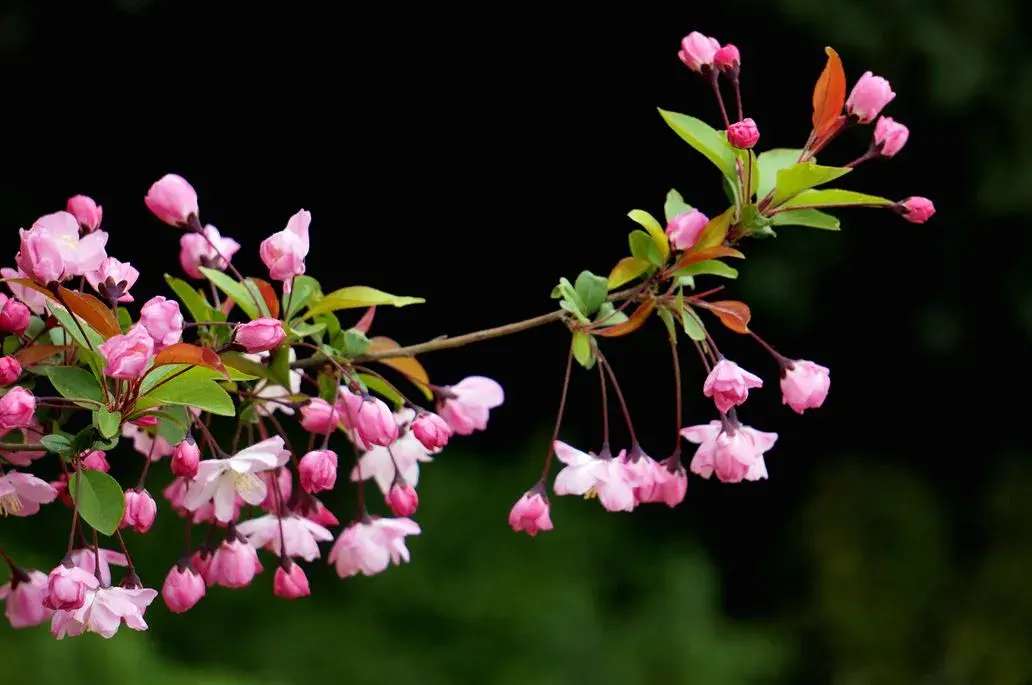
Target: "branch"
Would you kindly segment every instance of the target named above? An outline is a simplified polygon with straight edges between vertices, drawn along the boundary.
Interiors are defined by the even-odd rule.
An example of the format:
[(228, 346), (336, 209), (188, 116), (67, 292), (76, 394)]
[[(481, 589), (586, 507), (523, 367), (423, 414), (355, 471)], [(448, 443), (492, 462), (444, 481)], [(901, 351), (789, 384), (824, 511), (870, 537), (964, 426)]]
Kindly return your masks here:
[(44, 452), (49, 451), (47, 447), (41, 444), (35, 443), (10, 443), (0, 442), (0, 451), (5, 452), (32, 451), (39, 451)]

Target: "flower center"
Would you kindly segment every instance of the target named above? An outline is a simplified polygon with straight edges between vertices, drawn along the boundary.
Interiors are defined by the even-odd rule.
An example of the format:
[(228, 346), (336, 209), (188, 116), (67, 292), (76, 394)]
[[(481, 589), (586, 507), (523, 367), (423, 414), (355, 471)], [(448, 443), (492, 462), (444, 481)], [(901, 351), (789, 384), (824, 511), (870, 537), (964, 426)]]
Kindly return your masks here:
[(12, 514), (16, 515), (22, 511), (23, 506), (17, 494), (15, 493), (9, 493), (4, 495), (0, 496), (0, 516), (7, 516), (8, 514)]
[(592, 499), (597, 497), (598, 493), (597, 486), (592, 485), (589, 489), (584, 495), (584, 499)]
[(248, 494), (257, 492), (261, 489), (263, 484), (259, 478), (252, 473), (240, 473), (234, 472), (232, 476), (235, 490), (243, 496)]

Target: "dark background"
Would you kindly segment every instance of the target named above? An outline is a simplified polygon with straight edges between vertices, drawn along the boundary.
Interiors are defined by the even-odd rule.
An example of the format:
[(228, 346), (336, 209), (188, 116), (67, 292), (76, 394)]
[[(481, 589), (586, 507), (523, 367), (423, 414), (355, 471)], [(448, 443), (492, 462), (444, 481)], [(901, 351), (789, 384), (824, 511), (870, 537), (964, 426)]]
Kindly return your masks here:
[[(922, 227), (873, 209), (842, 212), (842, 233), (785, 227), (776, 239), (746, 244), (748, 259), (726, 293), (753, 306), (753, 328), (786, 354), (831, 366), (833, 385), (826, 407), (799, 417), (780, 404), (775, 365), (757, 344), (714, 326), (723, 352), (768, 380), (743, 411), (744, 421), (781, 436), (767, 460), (771, 480), (732, 486), (693, 478), (683, 506), (607, 515), (593, 502), (553, 498), (554, 531), (531, 541), (504, 528), (507, 508), (537, 476), (557, 402), (568, 336), (559, 325), (422, 359), (436, 383), (478, 373), (499, 379), (508, 395), (487, 433), (458, 442), (425, 471), (412, 565), (369, 580), (312, 573), (315, 598), (288, 605), (269, 596), (270, 571), (248, 591), (215, 590), (191, 615), (171, 616), (159, 602), (148, 612), (149, 634), (53, 644), (44, 631), (4, 634), (25, 683), (78, 676), (129, 682), (144, 673), (167, 682), (307, 682), (317, 679), (426, 683), (490, 682), (753, 683), (1031, 683), (1032, 593), (1028, 589), (1032, 481), (1020, 398), (1032, 313), (1028, 249), (1032, 138), (1032, 56), (1023, 37), (1029, 11), (1020, 1), (780, 0), (773, 2), (201, 3), (136, 2), (4, 2), (0, 11), (0, 70), (7, 138), (0, 167), (0, 208), (11, 265), (19, 228), (84, 192), (103, 205), (109, 253), (141, 269), (136, 300), (165, 291), (162, 273), (178, 274), (178, 233), (151, 217), (141, 201), (150, 184), (167, 171), (184, 175), (200, 193), (202, 220), (244, 244), (234, 261), (245, 273), (264, 274), (256, 246), (302, 206), (314, 214), (308, 270), (329, 289), (358, 283), (427, 299), (427, 304), (378, 313), (373, 331), (406, 343), (505, 323), (550, 310), (552, 285), (586, 268), (604, 275), (625, 252), (630, 208), (660, 214), (669, 187), (712, 217), (726, 207), (716, 171), (664, 125), (656, 106), (719, 121), (711, 93), (676, 57), (680, 37), (695, 29), (741, 48), (746, 111), (761, 127), (760, 149), (801, 146), (809, 130), (810, 94), (831, 44), (843, 58), (850, 83), (869, 69), (890, 79), (898, 95), (885, 113), (910, 126), (911, 141), (895, 160), (864, 165), (848, 177), (849, 187), (890, 197), (929, 196), (939, 213)], [(673, 447), (673, 388), (662, 326), (603, 347), (619, 374), (645, 450), (660, 459)], [(596, 375), (577, 369), (563, 438), (592, 450), (600, 440)], [(713, 419), (694, 357), (685, 352), (687, 425)], [(25, 521), (5, 521), (0, 528), (46, 566), (61, 544), (57, 518), (54, 543), (33, 542)], [(174, 557), (159, 529), (137, 544), (149, 555), (148, 585), (157, 586)], [(820, 161), (843, 164), (864, 152), (869, 128), (837, 141)]]

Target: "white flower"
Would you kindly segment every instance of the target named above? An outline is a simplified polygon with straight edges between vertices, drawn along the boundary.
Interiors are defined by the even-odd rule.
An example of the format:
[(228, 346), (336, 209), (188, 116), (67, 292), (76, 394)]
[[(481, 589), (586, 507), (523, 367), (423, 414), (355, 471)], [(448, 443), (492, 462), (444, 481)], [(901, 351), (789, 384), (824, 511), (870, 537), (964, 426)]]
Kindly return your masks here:
[(262, 503), (267, 493), (266, 484), (255, 474), (282, 466), (286, 463), (290, 455), (289, 451), (285, 450), (283, 437), (277, 436), (257, 443), (226, 459), (211, 459), (200, 462), (197, 475), (190, 483), (182, 505), (187, 509), (194, 512), (209, 501), (214, 501), (215, 518), (222, 522), (228, 522), (233, 519), (236, 494), (249, 504), (256, 506)]
[(266, 547), (278, 556), (281, 556), (281, 535), (280, 526), (282, 522), (282, 538), (286, 548), (287, 556), (298, 557), (310, 562), (320, 557), (320, 553), (317, 542), (321, 541), (325, 542), (333, 540), (333, 534), (323, 526), (306, 518), (295, 516), (289, 516), (282, 518), (270, 514), (243, 522), (236, 526), (237, 531), (248, 538), (249, 542), (256, 548)]
[(432, 462), (432, 453), (423, 446), (411, 431), (405, 431), (390, 447), (376, 446), (365, 452), (351, 472), (350, 480), (354, 482), (374, 478), (382, 492), (386, 495), (394, 482), (396, 470), (400, 470), (405, 481), (415, 487), (418, 483), (420, 462)]

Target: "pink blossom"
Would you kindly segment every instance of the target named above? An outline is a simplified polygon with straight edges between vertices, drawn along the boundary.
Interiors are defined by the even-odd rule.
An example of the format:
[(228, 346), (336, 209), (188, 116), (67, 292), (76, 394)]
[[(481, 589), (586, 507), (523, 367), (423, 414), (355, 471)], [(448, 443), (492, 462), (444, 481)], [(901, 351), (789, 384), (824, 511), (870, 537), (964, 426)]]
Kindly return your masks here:
[[(280, 517), (270, 514), (239, 523), (236, 527), (237, 532), (247, 538), (254, 547), (268, 549), (278, 556), (296, 557), (310, 562), (320, 557), (319, 542), (333, 541), (333, 534), (322, 525), (307, 518), (295, 515)], [(285, 545), (285, 555), (282, 550), (280, 532), (282, 526), (282, 540)]]
[(603, 507), (609, 511), (632, 511), (637, 503), (634, 492), (635, 484), (634, 474), (627, 468), (624, 451), (616, 458), (606, 458), (583, 452), (557, 439), (553, 444), (556, 457), (566, 465), (557, 475), (553, 487), (554, 492), (559, 495), (597, 495)]
[(191, 565), (202, 578), (207, 586), (214, 586), (214, 580), (211, 574), (211, 571), (214, 558), (214, 551), (202, 546), (203, 547), (192, 555), (190, 561)]
[(399, 432), (397, 423), (389, 407), (380, 399), (369, 396), (363, 397), (353, 394), (345, 388), (341, 388), (341, 392), (344, 398), (342, 412), (345, 424), (354, 429), (362, 445), (367, 447), (378, 446), (386, 446), (392, 444), (398, 437)]
[(185, 478), (192, 478), (197, 475), (200, 458), (200, 451), (196, 444), (193, 440), (188, 438), (177, 444), (173, 452), (170, 467), (173, 474), (178, 477)]
[(48, 576), (37, 569), (23, 571), (19, 569), (14, 572), (10, 581), (0, 587), (0, 600), (5, 600), (5, 615), (13, 628), (18, 629), (39, 625), (50, 618), (53, 612), (43, 604), (48, 594)]
[(162, 596), (168, 609), (175, 613), (183, 613), (195, 606), (206, 593), (206, 586), (203, 578), (189, 563), (185, 564), (180, 563), (173, 567), (167, 575), (162, 588)]
[(744, 480), (756, 480), (768, 477), (763, 454), (772, 448), (777, 438), (777, 434), (758, 431), (748, 426), (731, 424), (732, 432), (725, 431), (721, 421), (713, 421), (708, 425), (701, 425), (683, 429), (681, 433), (686, 439), (699, 445), (690, 467), (691, 471), (707, 479), (714, 473), (721, 482), (734, 483)]
[(101, 471), (106, 473), (110, 470), (110, 466), (106, 458), (106, 452), (98, 450), (92, 450), (82, 458), (81, 465), (84, 469)]
[(305, 505), (301, 507), (305, 518), (323, 526), (335, 526), (339, 525), (339, 521), (335, 515), (329, 510), (316, 498), (312, 496), (304, 497)]
[(416, 437), (428, 450), (435, 451), (445, 447), (450, 437), (452, 430), (446, 421), (436, 414), (428, 412), (421, 412), (412, 424), (412, 430)]
[(152, 185), (144, 199), (145, 204), (158, 219), (170, 225), (180, 227), (186, 227), (190, 225), (190, 217), (193, 216), (195, 222), (199, 214), (198, 196), (193, 187), (183, 177), (173, 174), (167, 174)]
[(395, 516), (404, 517), (409, 517), (417, 512), (419, 501), (418, 494), (412, 485), (404, 482), (395, 482), (392, 486), (386, 498), (386, 502)]
[(260, 318), (239, 326), (235, 329), (234, 342), (242, 347), (250, 354), (268, 351), (277, 347), (284, 339), (286, 334), (279, 320), (271, 318)]
[(284, 292), (289, 292), (293, 276), (305, 274), (305, 258), (309, 251), (309, 228), (312, 214), (302, 209), (290, 218), (285, 229), (272, 235), (260, 244), (260, 257), (270, 272), (270, 279), (284, 282)]
[(334, 564), (338, 575), (343, 578), (359, 574), (370, 576), (384, 571), (392, 563), (396, 565), (409, 561), (410, 555), (405, 543), (405, 536), (421, 534), (421, 530), (417, 523), (407, 518), (390, 518), (368, 517), (364, 520), (353, 524), (343, 531), (334, 544), (328, 556), (329, 563)]
[(871, 71), (866, 71), (855, 85), (846, 101), (846, 109), (849, 114), (857, 118), (858, 123), (865, 124), (873, 121), (881, 111), (895, 96), (888, 81), (882, 77), (874, 76)]
[(289, 458), (290, 452), (285, 450), (283, 438), (276, 435), (246, 448), (235, 455), (225, 459), (208, 459), (200, 463), (197, 476), (191, 484), (182, 505), (194, 512), (204, 504), (214, 501), (214, 514), (219, 521), (228, 522), (234, 518), (235, 501), (237, 494), (254, 507), (261, 504), (267, 493), (267, 486), (256, 474), (283, 466)]
[(420, 463), (433, 461), (431, 454), (410, 431), (402, 435), (389, 448), (385, 446), (375, 446), (364, 453), (350, 473), (350, 480), (356, 482), (373, 478), (384, 495), (388, 493), (396, 478), (398, 471), (403, 479), (414, 486), (418, 485)]
[(909, 129), (905, 125), (895, 122), (892, 118), (882, 116), (877, 121), (874, 132), (874, 143), (882, 157), (891, 158), (901, 150), (909, 138)]
[(85, 195), (77, 195), (70, 198), (67, 202), (66, 211), (74, 216), (80, 225), (80, 232), (86, 234), (90, 233), (98, 229), (102, 220), (102, 207), (96, 204), (93, 199)]
[(550, 516), (550, 506), (543, 485), (539, 483), (527, 491), (514, 505), (510, 512), (508, 522), (511, 528), (517, 532), (524, 532), (533, 537), (540, 531), (552, 530), (553, 526)]
[(287, 599), (297, 599), (311, 594), (308, 580), (302, 568), (297, 564), (287, 559), (277, 569), (274, 576), (274, 594), (279, 597)]
[(20, 240), (20, 248), (15, 258), (18, 268), (36, 283), (45, 286), (52, 282), (60, 282), (67, 277), (64, 261), (57, 240), (43, 229), (33, 228), (28, 231), (19, 228)]
[(107, 376), (118, 379), (137, 379), (142, 377), (146, 372), (154, 356), (154, 342), (142, 324), (137, 323), (124, 334), (113, 336), (99, 346), (99, 351), (105, 360), (104, 372)]
[(714, 66), (724, 71), (731, 71), (740, 67), (741, 58), (740, 53), (736, 46), (729, 43), (718, 49), (714, 55), (713, 62)]
[(92, 574), (66, 561), (54, 568), (48, 576), (48, 592), (44, 602), (46, 607), (55, 611), (62, 610), (68, 611), (77, 609), (83, 606), (87, 591), (96, 589), (99, 585), (98, 579)]
[(124, 554), (113, 550), (105, 549), (100, 549), (100, 558), (98, 564), (97, 557), (92, 548), (84, 547), (73, 550), (69, 558), (75, 566), (91, 574), (95, 574), (99, 566), (99, 574), (98, 578), (102, 586), (109, 586), (112, 580), (110, 565), (123, 566), (128, 566), (128, 561)]
[(757, 126), (752, 118), (746, 118), (730, 125), (727, 130), (727, 138), (729, 143), (734, 147), (740, 149), (750, 149), (754, 147), (760, 138), (760, 134)]
[(662, 501), (661, 484), (663, 482), (665, 469), (656, 461), (642, 451), (640, 447), (632, 447), (631, 452), (618, 459), (624, 466), (629, 480), (634, 488), (634, 495), (638, 504)]
[(692, 209), (674, 216), (666, 227), (666, 234), (672, 248), (678, 251), (685, 251), (691, 249), (696, 243), (703, 230), (709, 223), (708, 217), (698, 210)]
[(336, 482), (338, 461), (337, 455), (333, 450), (323, 449), (310, 451), (301, 458), (299, 466), (299, 471), (301, 486), (307, 493), (313, 493), (325, 490), (332, 490)]
[(141, 588), (107, 587), (89, 591), (82, 606), (74, 611), (58, 611), (53, 615), (51, 631), (58, 640), (67, 635), (77, 636), (87, 632), (94, 632), (105, 638), (110, 638), (114, 636), (123, 622), (131, 629), (139, 631), (146, 630), (148, 626), (143, 616), (146, 609), (158, 594), (154, 589)]
[(439, 409), (440, 416), (444, 419), (455, 433), (461, 435), (470, 435), (476, 430), (486, 430), (490, 410), (502, 405), (504, 401), (504, 390), (495, 380), (479, 376), (472, 376), (464, 379), (455, 385), (445, 388), (445, 398)]
[(682, 62), (692, 70), (698, 72), (702, 72), (704, 68), (712, 67), (717, 52), (721, 47), (719, 42), (715, 39), (694, 31), (682, 39), (681, 46), (678, 56)]
[[(33, 313), (40, 314), (44, 311), (46, 303), (48, 299), (46, 295), (24, 285), (8, 282), (7, 284), (15, 298), (29, 308)], [(0, 314), (0, 330), (21, 334), (28, 325), (28, 312), (24, 316), (24, 326), (20, 330), (4, 320), (20, 321), (22, 317), (9, 314), (5, 312)], [(6, 268), (0, 268), (0, 276), (7, 279), (16, 278), (29, 279), (30, 277), (19, 269)], [(4, 308), (6, 311), (6, 302)]]
[(158, 426), (159, 422), (158, 416), (151, 414), (146, 414), (132, 420), (132, 423), (137, 426), (143, 428), (152, 428)]
[(201, 279), (205, 278), (199, 267), (203, 267), (223, 271), (227, 268), (233, 256), (240, 248), (240, 244), (231, 238), (223, 237), (214, 226), (206, 225), (202, 232), (186, 233), (180, 237), (180, 264), (186, 274), (194, 279)]
[(300, 409), (301, 413), (301, 425), (307, 431), (318, 434), (330, 434), (338, 428), (342, 417), (339, 412), (325, 400), (316, 397)]
[(63, 265), (63, 279), (75, 276), (84, 276), (88, 273), (99, 269), (102, 262), (106, 257), (105, 247), (108, 240), (108, 233), (99, 230), (80, 237), (79, 222), (71, 213), (60, 211), (40, 217), (34, 224), (30, 232), (40, 231), (53, 241), (59, 251)]
[(128, 292), (136, 282), (139, 276), (139, 272), (127, 262), (123, 263), (112, 257), (106, 257), (100, 264), (97, 270), (87, 272), (85, 276), (90, 285), (107, 300), (111, 299), (113, 294), (118, 302), (134, 302), (133, 296)]
[(6, 432), (13, 429), (27, 427), (33, 424), (36, 405), (35, 399), (31, 392), (20, 386), (13, 386), (0, 399), (0, 431)]
[(905, 219), (913, 223), (924, 223), (934, 215), (936, 210), (932, 201), (923, 197), (916, 196), (905, 199), (892, 207), (902, 214)]
[(154, 342), (155, 350), (159, 351), (163, 348), (180, 342), (184, 325), (184, 321), (178, 302), (174, 300), (168, 300), (162, 296), (155, 296), (146, 302), (141, 309), (140, 316), (140, 323)]
[(657, 474), (658, 498), (652, 501), (663, 501), (670, 507), (675, 507), (683, 501), (687, 490), (687, 475), (679, 456), (674, 455), (660, 463), (661, 469)]
[(713, 368), (705, 380), (703, 390), (704, 396), (712, 398), (719, 412), (724, 413), (733, 407), (744, 403), (748, 396), (749, 389), (762, 387), (763, 383), (762, 379), (751, 373), (744, 370), (732, 361), (722, 358)]
[(258, 558), (255, 547), (245, 539), (238, 538), (224, 541), (216, 551), (212, 560), (209, 572), (210, 578), (209, 584), (235, 589), (245, 587), (251, 583), (255, 575), (262, 572), (263, 568)]
[(132, 423), (123, 423), (122, 428), (122, 436), (132, 439), (134, 450), (153, 461), (157, 461), (174, 453), (174, 447), (163, 437), (149, 432)]
[[(27, 306), (21, 302), (13, 299), (7, 299), (0, 310), (0, 330), (17, 335), (21, 335), (25, 333), (28, 328), (30, 321), (30, 312)], [(15, 287), (22, 288), (24, 287), (13, 284), (8, 284), (12, 286), (12, 291)], [(44, 297), (41, 293), (39, 297)]]
[(26, 517), (38, 513), (41, 504), (49, 503), (57, 499), (57, 491), (47, 482), (33, 475), (9, 469), (4, 475), (0, 476), (0, 514)]
[(146, 490), (138, 491), (131, 489), (125, 491), (125, 505), (121, 524), (122, 528), (132, 528), (137, 532), (142, 534), (147, 532), (153, 524), (157, 514), (157, 506), (153, 498)]
[(788, 363), (783, 369), (780, 384), (783, 395), (783, 404), (787, 404), (800, 415), (807, 409), (818, 408), (823, 404), (828, 394), (830, 386), (830, 372), (828, 368), (807, 360), (795, 360)]
[(5, 356), (0, 359), (0, 385), (9, 385), (18, 380), (22, 372), (22, 367), (19, 361), (14, 356)]

